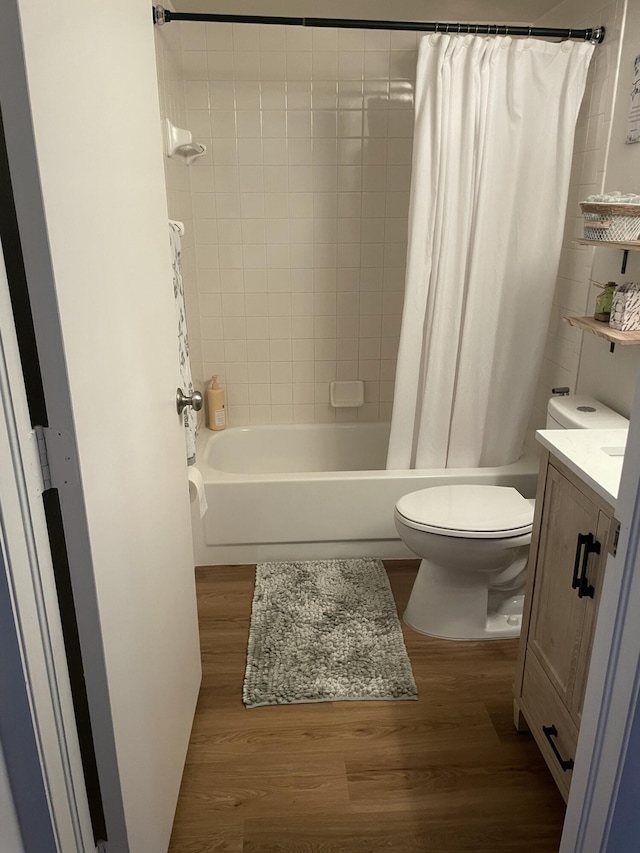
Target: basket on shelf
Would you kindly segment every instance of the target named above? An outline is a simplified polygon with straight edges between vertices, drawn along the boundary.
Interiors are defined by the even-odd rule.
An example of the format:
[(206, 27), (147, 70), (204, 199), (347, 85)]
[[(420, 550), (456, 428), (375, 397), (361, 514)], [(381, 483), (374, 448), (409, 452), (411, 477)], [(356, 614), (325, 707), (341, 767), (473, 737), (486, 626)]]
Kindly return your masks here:
[(627, 282), (617, 287), (613, 295), (611, 311), (609, 322), (611, 328), (621, 331), (633, 331), (640, 330), (640, 283)]
[(640, 204), (623, 203), (581, 202), (581, 207), (584, 219), (584, 238), (588, 240), (594, 240), (606, 242), (627, 242), (640, 240)]

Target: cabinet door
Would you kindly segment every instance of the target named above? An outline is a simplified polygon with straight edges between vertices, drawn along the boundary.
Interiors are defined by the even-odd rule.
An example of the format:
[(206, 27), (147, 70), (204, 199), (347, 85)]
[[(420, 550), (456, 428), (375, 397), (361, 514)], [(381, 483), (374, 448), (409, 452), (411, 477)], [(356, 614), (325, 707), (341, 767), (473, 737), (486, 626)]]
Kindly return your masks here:
[(529, 645), (566, 707), (571, 710), (573, 692), (580, 666), (580, 650), (585, 619), (585, 597), (580, 597), (575, 582), (581, 571), (589, 545), (589, 533), (594, 540), (597, 534), (599, 510), (585, 495), (550, 465), (545, 493), (532, 610), (532, 621), (529, 633)]
[(570, 709), (572, 717), (579, 727), (581, 720), (581, 714), (589, 669), (593, 639), (597, 617), (598, 608), (607, 556), (606, 552), (611, 522), (611, 518), (601, 510), (598, 521), (596, 540), (600, 545), (599, 553), (592, 552), (588, 558), (585, 573), (588, 585), (592, 590), (592, 594), (583, 596), (585, 612), (578, 664)]

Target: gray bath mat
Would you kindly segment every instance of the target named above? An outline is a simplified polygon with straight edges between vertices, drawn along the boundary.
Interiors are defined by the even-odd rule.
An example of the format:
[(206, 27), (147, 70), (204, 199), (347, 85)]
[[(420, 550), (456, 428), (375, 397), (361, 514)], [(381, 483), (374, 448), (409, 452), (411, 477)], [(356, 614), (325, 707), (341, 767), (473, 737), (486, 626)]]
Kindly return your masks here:
[(244, 705), (251, 708), (264, 705), (310, 703), (345, 700), (384, 700), (417, 699), (417, 691), (388, 579), (382, 562), (376, 558), (303, 562), (283, 562), (261, 563), (257, 567), (243, 696)]

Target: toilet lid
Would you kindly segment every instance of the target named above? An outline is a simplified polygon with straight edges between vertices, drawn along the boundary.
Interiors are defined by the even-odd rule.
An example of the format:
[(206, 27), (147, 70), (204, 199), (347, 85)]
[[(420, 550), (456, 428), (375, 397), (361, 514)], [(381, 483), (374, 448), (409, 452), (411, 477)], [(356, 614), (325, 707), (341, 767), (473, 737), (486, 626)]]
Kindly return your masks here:
[(515, 489), (510, 487), (477, 485), (451, 485), (430, 488), (407, 494), (397, 502), (396, 511), (402, 521), (410, 527), (444, 535), (466, 538), (503, 538), (524, 535), (532, 531), (534, 506)]

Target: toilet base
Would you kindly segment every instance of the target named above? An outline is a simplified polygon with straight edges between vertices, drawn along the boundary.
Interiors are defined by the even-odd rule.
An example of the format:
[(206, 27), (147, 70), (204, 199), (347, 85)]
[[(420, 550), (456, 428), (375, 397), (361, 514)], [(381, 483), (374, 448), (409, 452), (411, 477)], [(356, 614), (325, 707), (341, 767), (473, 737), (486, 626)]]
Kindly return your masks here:
[(520, 635), (522, 615), (523, 596), (520, 589), (502, 593), (495, 589), (490, 589), (487, 576), (475, 571), (469, 572), (462, 570), (453, 572), (423, 558), (421, 563), (403, 619), (408, 626), (420, 633), (443, 639), (460, 640), (480, 640), (516, 638)]
[(487, 618), (485, 628), (473, 633), (473, 635), (455, 636), (448, 634), (438, 634), (412, 623), (404, 613), (403, 620), (410, 628), (425, 635), (440, 639), (459, 641), (483, 640), (519, 638), (521, 630), (521, 616), (506, 616), (502, 614), (490, 614)]

